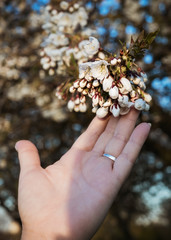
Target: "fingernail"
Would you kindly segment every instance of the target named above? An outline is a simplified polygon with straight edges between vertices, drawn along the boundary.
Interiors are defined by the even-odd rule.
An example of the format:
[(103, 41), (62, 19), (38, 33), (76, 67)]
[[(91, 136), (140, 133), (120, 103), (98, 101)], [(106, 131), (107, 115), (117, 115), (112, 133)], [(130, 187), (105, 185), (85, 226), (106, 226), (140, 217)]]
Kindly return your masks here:
[(16, 142), (15, 147), (15, 148), (18, 153), (18, 146), (19, 142), (20, 141)]
[(149, 123), (148, 124), (151, 128), (151, 123)]

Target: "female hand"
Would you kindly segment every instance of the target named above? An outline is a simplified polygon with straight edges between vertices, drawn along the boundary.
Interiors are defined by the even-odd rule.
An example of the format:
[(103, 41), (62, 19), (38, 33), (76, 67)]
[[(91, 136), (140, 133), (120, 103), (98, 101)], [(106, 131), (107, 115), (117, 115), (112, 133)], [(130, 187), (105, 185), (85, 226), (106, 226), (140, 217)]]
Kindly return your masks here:
[[(129, 114), (118, 118), (108, 117), (110, 118), (102, 120), (95, 117), (87, 129), (77, 140), (66, 154), (58, 161), (44, 169), (40, 165), (40, 161), (38, 152), (35, 146), (30, 142), (25, 140), (17, 142), (16, 146), (19, 156), (20, 165), (21, 169), (19, 183), (19, 193), (18, 197), (19, 211), (21, 218), (23, 227), (22, 234), (22, 240), (46, 240), (56, 240), (58, 239), (77, 240), (91, 239), (103, 221), (117, 194), (124, 181), (128, 175), (140, 151), (142, 146), (148, 135), (150, 128), (150, 124), (146, 123), (141, 123), (135, 129), (135, 125), (138, 115), (138, 110), (132, 109)], [(103, 156), (103, 152), (117, 157), (115, 162), (108, 158)]]

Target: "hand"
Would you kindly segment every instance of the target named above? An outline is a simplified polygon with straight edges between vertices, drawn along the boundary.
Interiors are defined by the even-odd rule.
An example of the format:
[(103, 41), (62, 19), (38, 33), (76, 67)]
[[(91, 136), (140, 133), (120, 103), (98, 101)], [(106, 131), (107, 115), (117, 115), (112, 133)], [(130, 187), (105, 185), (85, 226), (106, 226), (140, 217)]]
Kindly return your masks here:
[[(124, 181), (128, 175), (142, 146), (148, 135), (150, 128), (149, 123), (141, 123), (134, 129), (138, 115), (138, 111), (132, 109), (129, 114), (118, 118), (109, 117), (108, 119), (101, 120), (95, 117), (87, 129), (77, 140), (66, 154), (58, 161), (44, 169), (40, 165), (40, 161), (37, 149), (31, 142), (25, 140), (17, 142), (16, 147), (18, 152), (21, 169), (19, 183), (19, 197), (18, 195), (19, 210), (23, 226), (22, 240), (40, 240), (55, 240), (68, 239), (79, 240), (90, 239), (103, 221), (117, 194)], [(116, 161), (114, 162), (108, 158), (102, 156), (104, 152), (117, 157)]]

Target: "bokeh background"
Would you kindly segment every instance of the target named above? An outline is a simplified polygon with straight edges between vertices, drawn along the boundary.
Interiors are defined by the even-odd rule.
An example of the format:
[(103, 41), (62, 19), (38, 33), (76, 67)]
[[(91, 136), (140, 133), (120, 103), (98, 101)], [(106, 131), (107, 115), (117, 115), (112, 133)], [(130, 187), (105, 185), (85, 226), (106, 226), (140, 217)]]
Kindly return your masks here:
[[(147, 121), (152, 123), (152, 128), (149, 138), (144, 146), (132, 172), (120, 192), (104, 223), (92, 240), (131, 240), (136, 239), (165, 240), (170, 239), (171, 233), (171, 129), (170, 125), (171, 119), (171, 30), (171, 0), (102, 0), (100, 1), (83, 1), (90, 14), (90, 22), (97, 30), (99, 40), (107, 50), (117, 53), (120, 47), (119, 40), (129, 42), (131, 34), (136, 36), (143, 28), (147, 32), (160, 29), (158, 36), (139, 64), (148, 75), (149, 79), (147, 90), (154, 97), (150, 112), (141, 114), (139, 121)], [(21, 223), (18, 213), (17, 204), (17, 189), (19, 173), (17, 154), (14, 149), (15, 142), (20, 139), (28, 139), (34, 142), (39, 150), (42, 163), (44, 167), (59, 159), (70, 147), (74, 141), (87, 126), (93, 117), (93, 113), (69, 113), (64, 103), (59, 102), (55, 96), (55, 90), (58, 78), (50, 77), (41, 69), (39, 56), (40, 46), (44, 36), (41, 26), (40, 9), (50, 1), (47, 0), (2, 0), (0, 4), (0, 240), (20, 239)]]

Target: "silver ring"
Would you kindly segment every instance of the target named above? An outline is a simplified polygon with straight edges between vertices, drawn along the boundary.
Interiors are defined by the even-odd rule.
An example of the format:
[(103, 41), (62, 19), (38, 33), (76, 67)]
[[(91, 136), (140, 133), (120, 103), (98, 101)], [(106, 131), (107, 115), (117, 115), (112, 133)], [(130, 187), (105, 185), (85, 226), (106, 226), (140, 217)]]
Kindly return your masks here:
[(103, 156), (108, 158), (114, 161), (116, 160), (116, 157), (113, 156), (109, 154), (104, 153)]

